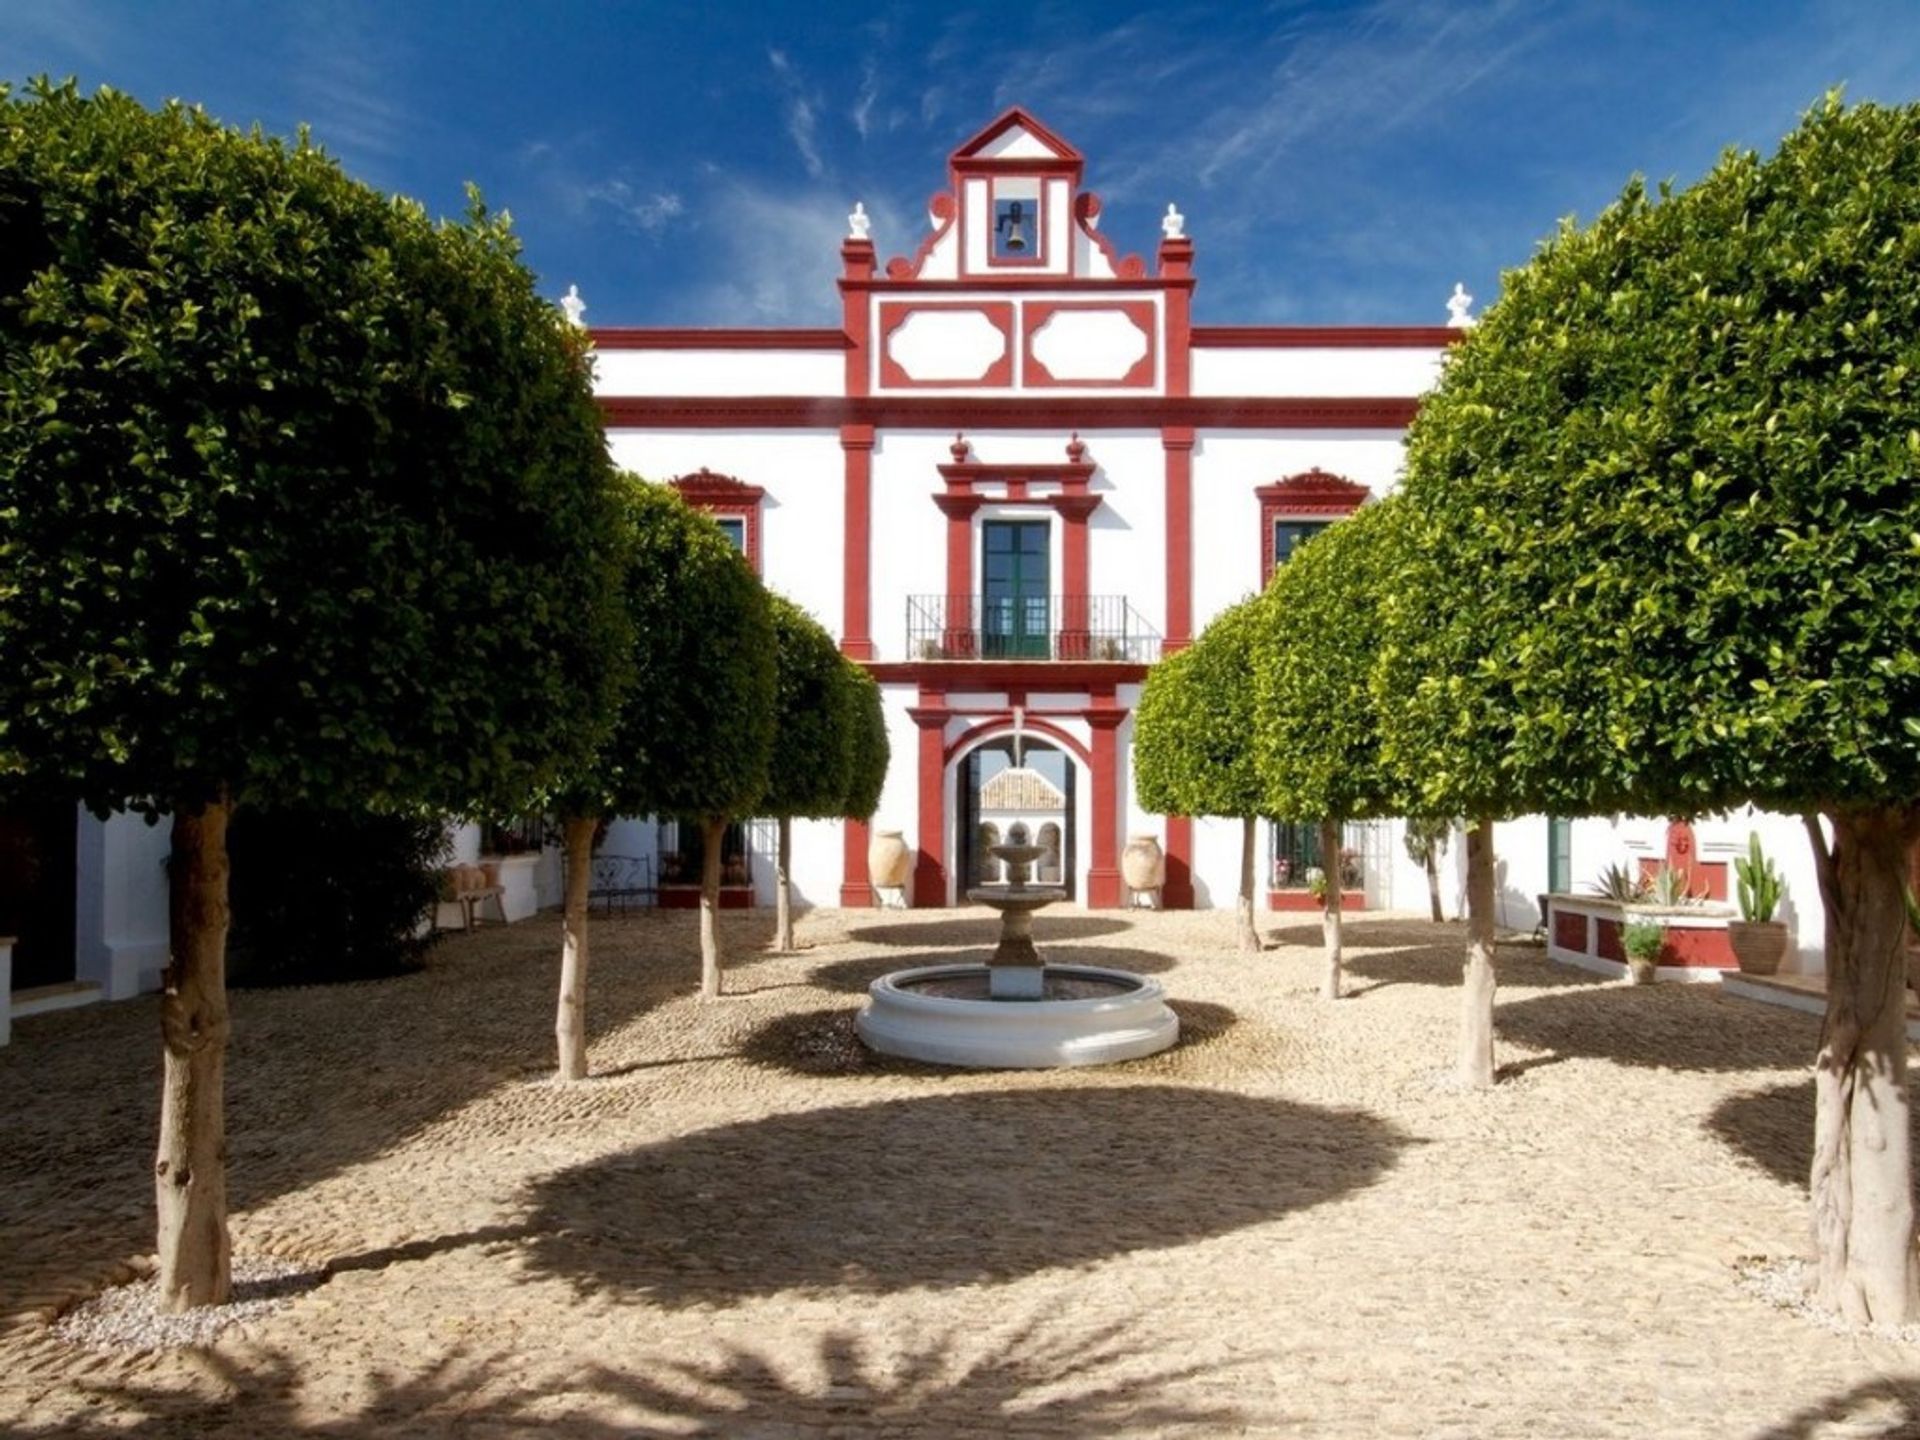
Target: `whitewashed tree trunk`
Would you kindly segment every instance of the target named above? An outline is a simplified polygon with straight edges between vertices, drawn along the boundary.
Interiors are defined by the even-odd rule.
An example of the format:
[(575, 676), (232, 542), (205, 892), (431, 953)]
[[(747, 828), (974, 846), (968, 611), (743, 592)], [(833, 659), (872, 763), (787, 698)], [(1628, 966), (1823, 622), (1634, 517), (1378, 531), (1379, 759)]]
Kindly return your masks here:
[(1434, 923), (1440, 923), (1444, 921), (1439, 873), (1434, 848), (1431, 844), (1427, 849), (1424, 860), (1424, 868), (1427, 880), (1431, 918)]
[(1325, 966), (1321, 994), (1324, 1000), (1337, 1000), (1343, 996), (1343, 974), (1340, 854), (1340, 824), (1336, 818), (1326, 817), (1319, 822), (1319, 846), (1325, 880), (1322, 901), (1322, 923)]
[(588, 912), (595, 819), (569, 816), (563, 826), (566, 861), (566, 887), (563, 910), (563, 944), (556, 1023), (558, 1060), (557, 1079), (563, 1082), (583, 1080), (588, 1075), (587, 1048), (586, 995), (588, 974)]
[(1492, 820), (1483, 818), (1472, 823), (1466, 834), (1469, 939), (1464, 976), (1458, 1066), (1459, 1083), (1470, 1088), (1486, 1088), (1494, 1084), (1494, 1011), (1496, 984), (1494, 965), (1495, 915), (1495, 875)]
[(158, 1238), (160, 1308), (171, 1313), (227, 1302), (230, 1292), (230, 1243), (227, 1221), (224, 1061), (230, 1026), (224, 974), (229, 917), (227, 831), (232, 807), (224, 796), (198, 811), (176, 813), (172, 822), (169, 873), (169, 955), (161, 1002), (164, 1060), (160, 1134), (155, 1166)]
[(702, 967), (701, 995), (705, 999), (717, 998), (721, 993), (721, 974), (722, 958), (718, 923), (721, 873), (721, 851), (726, 825), (725, 817), (711, 817), (703, 823), (704, 847), (700, 915), (700, 936)]
[(1257, 840), (1257, 818), (1243, 816), (1243, 837), (1237, 910), (1237, 944), (1242, 953), (1259, 953), (1262, 947), (1256, 920), (1254, 893), (1255, 859)]
[(778, 818), (778, 841), (776, 863), (776, 927), (775, 950), (780, 953), (791, 953), (794, 948), (794, 943), (790, 887), (791, 819), (785, 815)]
[(1920, 809), (1890, 807), (1833, 814), (1833, 843), (1829, 849), (1816, 819), (1807, 818), (1825, 914), (1828, 1001), (1815, 1073), (1816, 1113), (1810, 1184), (1819, 1302), (1853, 1320), (1898, 1324), (1920, 1319), (1920, 1271), (1916, 1267), (1905, 1030), (1906, 922), (1903, 894), (1912, 849), (1920, 833)]

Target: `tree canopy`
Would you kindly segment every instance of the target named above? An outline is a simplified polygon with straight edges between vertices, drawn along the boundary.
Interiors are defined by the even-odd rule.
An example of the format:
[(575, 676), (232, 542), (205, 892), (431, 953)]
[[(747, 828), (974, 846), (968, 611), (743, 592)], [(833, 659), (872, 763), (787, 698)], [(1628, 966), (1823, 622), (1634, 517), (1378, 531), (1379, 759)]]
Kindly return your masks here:
[(237, 802), (510, 809), (592, 744), (611, 648), (608, 464), (580, 341), (536, 293), (505, 222), (480, 210), (449, 224), (350, 180), (316, 147), (235, 133), (179, 104), (152, 113), (124, 95), (40, 84), (0, 106), (0, 784), (38, 782), (106, 808), (188, 809), (224, 791)]
[(1217, 615), (1189, 647), (1156, 663), (1149, 671), (1134, 721), (1134, 766), (1136, 794), (1143, 808), (1169, 814), (1247, 818), (1263, 814), (1264, 795), (1254, 755), (1256, 724), (1252, 644), (1259, 628), (1260, 598), (1251, 597)]
[(851, 785), (852, 746), (858, 717), (850, 707), (854, 695), (845, 678), (846, 662), (830, 634), (795, 603), (780, 595), (770, 595), (776, 669), (774, 737), (766, 789), (753, 810), (762, 816), (828, 818), (843, 814)]
[(849, 660), (844, 665), (843, 680), (847, 693), (842, 701), (852, 719), (847, 767), (847, 789), (840, 812), (848, 818), (865, 820), (871, 817), (879, 805), (890, 761), (890, 749), (881, 694), (878, 685), (863, 667)]

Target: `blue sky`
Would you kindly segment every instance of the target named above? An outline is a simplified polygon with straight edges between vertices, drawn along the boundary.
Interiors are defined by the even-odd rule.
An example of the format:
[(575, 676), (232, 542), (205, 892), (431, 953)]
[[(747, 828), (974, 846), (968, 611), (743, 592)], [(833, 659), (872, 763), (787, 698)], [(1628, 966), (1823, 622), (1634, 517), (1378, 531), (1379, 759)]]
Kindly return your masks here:
[(1728, 144), (1770, 148), (1825, 88), (1845, 83), (1850, 99), (1920, 100), (1920, 4), (1686, 0), (1359, 0), (1349, 3), (1127, 5), (1066, 0), (974, 7), (833, 3), (786, 5), (405, 0), (241, 4), (239, 0), (0, 0), (0, 78), (70, 74), (154, 101), (178, 95), (229, 121), (287, 133), (302, 121), (359, 178), (455, 212), (468, 179), (512, 215), (548, 294), (578, 282), (597, 324), (828, 324), (837, 319), (837, 247), (852, 200), (866, 203), (882, 257), (914, 248), (949, 152), (1010, 103), (1024, 105), (1088, 156), (1087, 184), (1107, 202), (1102, 227), (1123, 251), (1151, 252), (1166, 203), (1178, 201), (1197, 247), (1196, 317), (1204, 323), (1440, 323), (1455, 279), (1485, 302), (1563, 214), (1592, 215), (1633, 172), (1691, 180)]

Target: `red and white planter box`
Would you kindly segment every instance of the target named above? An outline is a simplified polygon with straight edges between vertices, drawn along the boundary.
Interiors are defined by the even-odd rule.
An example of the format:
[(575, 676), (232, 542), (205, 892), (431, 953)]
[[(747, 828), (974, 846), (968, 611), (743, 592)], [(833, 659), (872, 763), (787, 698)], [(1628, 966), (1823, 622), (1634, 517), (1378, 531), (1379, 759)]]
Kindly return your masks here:
[(1739, 913), (1731, 907), (1713, 904), (1670, 906), (1641, 903), (1627, 904), (1594, 896), (1555, 894), (1548, 896), (1547, 951), (1549, 958), (1617, 978), (1628, 974), (1621, 932), (1627, 923), (1644, 920), (1660, 924), (1667, 931), (1655, 975), (1660, 981), (1717, 982), (1723, 973), (1739, 970), (1726, 927)]

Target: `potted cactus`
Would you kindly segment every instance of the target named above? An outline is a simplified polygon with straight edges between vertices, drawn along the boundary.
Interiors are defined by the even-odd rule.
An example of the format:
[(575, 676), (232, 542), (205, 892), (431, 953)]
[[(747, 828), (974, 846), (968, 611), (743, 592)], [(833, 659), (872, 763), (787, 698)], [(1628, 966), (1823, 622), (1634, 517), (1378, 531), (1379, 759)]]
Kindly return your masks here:
[(1776, 973), (1785, 954), (1788, 938), (1785, 924), (1772, 919), (1783, 892), (1782, 879), (1770, 859), (1764, 855), (1757, 832), (1750, 832), (1748, 854), (1735, 860), (1738, 899), (1742, 920), (1729, 922), (1729, 940), (1742, 973), (1769, 975)]

